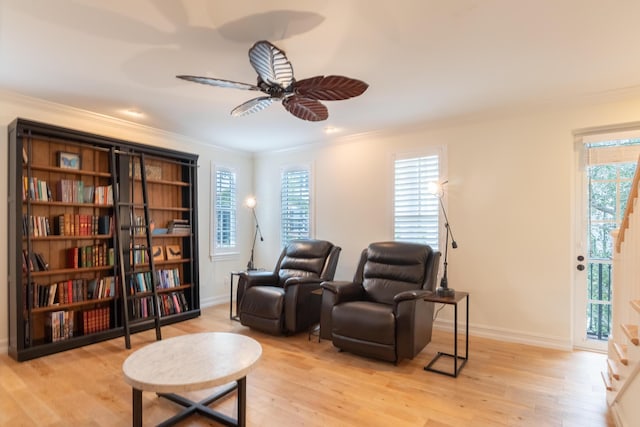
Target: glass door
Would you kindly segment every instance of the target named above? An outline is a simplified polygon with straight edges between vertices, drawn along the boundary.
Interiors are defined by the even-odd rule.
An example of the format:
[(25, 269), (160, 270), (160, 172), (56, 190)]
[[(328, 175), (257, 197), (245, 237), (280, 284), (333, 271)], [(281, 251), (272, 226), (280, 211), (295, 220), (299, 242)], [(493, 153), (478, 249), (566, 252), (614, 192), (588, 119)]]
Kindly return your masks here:
[(577, 210), (578, 238), (576, 256), (576, 277), (574, 337), (574, 347), (606, 352), (608, 338), (611, 331), (611, 298), (614, 287), (612, 269), (612, 260), (615, 238), (612, 233), (617, 230), (623, 218), (640, 148), (640, 139), (610, 139), (584, 144), (582, 155), (580, 185), (581, 194), (577, 198), (579, 205)]

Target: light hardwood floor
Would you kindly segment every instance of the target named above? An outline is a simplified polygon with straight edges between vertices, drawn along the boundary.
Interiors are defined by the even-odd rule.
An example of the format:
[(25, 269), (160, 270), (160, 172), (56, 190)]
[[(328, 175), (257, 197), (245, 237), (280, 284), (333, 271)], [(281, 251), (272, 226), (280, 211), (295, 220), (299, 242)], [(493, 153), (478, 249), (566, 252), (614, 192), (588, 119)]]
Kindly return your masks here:
[[(202, 317), (163, 328), (163, 338), (201, 331), (230, 331), (251, 336), (262, 344), (263, 354), (258, 366), (247, 377), (247, 409), (248, 425), (255, 426), (543, 426), (613, 426), (605, 401), (605, 394), (599, 372), (604, 366), (605, 355), (579, 351), (566, 352), (470, 337), (470, 360), (457, 379), (425, 371), (423, 367), (437, 351), (451, 351), (452, 333), (434, 330), (434, 339), (415, 359), (401, 362), (398, 366), (337, 351), (329, 341), (309, 341), (306, 333), (290, 337), (275, 337), (253, 331), (228, 318), (228, 305), (204, 309)], [(131, 424), (131, 389), (122, 380), (121, 363), (134, 350), (154, 341), (154, 332), (148, 331), (132, 336), (132, 350), (126, 350), (121, 338), (22, 363), (15, 362), (6, 355), (0, 356), (0, 426), (126, 426)], [(144, 425), (154, 425), (178, 411), (175, 405), (150, 393), (143, 393)], [(236, 398), (234, 393), (217, 405), (217, 409), (235, 417)], [(181, 426), (217, 425), (196, 415), (182, 422)], [(187, 395), (196, 399), (211, 394), (209, 390)]]

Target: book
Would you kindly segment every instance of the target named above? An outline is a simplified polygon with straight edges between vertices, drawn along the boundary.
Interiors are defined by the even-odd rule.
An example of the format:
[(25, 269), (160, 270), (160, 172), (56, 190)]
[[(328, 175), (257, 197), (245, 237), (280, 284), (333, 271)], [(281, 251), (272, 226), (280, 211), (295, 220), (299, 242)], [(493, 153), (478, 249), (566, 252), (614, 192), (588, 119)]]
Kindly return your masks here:
[(43, 253), (38, 252), (34, 253), (38, 266), (39, 271), (44, 271), (49, 270), (49, 264), (44, 257)]

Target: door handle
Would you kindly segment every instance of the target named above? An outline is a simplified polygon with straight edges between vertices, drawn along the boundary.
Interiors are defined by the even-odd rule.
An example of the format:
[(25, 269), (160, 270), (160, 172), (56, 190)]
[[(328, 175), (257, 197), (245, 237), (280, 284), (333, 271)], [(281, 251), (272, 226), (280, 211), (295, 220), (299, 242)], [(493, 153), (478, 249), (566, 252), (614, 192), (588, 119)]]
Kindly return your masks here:
[(585, 267), (583, 264), (578, 264), (577, 266), (577, 270), (582, 271), (586, 268)]

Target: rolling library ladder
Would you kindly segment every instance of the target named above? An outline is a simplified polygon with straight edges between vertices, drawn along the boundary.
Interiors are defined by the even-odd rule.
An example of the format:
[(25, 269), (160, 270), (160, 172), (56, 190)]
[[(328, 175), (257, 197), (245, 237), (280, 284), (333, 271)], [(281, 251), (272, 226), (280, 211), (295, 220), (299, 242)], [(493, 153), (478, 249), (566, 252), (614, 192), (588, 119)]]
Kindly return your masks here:
[[(119, 264), (119, 278), (122, 292), (124, 337), (126, 349), (131, 349), (130, 335), (137, 324), (154, 323), (157, 341), (161, 339), (159, 299), (157, 289), (158, 284), (154, 259), (152, 252), (151, 223), (150, 219), (144, 153), (133, 153), (118, 151), (114, 146), (111, 150), (111, 164), (113, 177), (125, 174), (130, 177), (128, 188), (120, 188), (120, 184), (114, 186), (114, 214), (115, 228), (118, 232), (117, 239), (118, 256), (121, 257)], [(139, 192), (135, 184), (139, 175), (141, 184)], [(129, 197), (121, 198), (122, 191), (128, 191)], [(123, 240), (131, 243), (128, 248), (124, 247)], [(131, 161), (116, 162), (129, 157)], [(142, 203), (136, 200), (142, 196)], [(129, 235), (125, 240), (123, 234)]]

